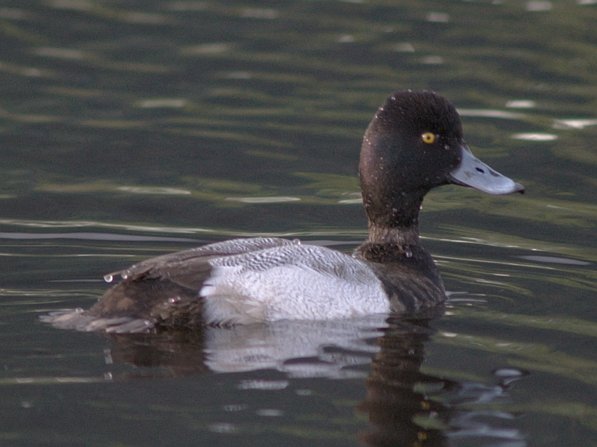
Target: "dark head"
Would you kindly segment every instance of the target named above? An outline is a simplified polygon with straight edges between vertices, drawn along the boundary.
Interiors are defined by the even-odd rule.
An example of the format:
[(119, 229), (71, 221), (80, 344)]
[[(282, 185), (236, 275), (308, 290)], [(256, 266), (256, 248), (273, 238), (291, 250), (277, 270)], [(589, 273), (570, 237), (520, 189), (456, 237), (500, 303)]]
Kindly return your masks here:
[(439, 94), (427, 91), (399, 91), (390, 96), (377, 112), (366, 130), (361, 150), (359, 171), (364, 204), (371, 227), (403, 229), (418, 234), (418, 216), (423, 197), (432, 188), (449, 183), (472, 187), (491, 194), (504, 194), (524, 191), (523, 187), (493, 170), (473, 156), (464, 140), (460, 118), (454, 106)]

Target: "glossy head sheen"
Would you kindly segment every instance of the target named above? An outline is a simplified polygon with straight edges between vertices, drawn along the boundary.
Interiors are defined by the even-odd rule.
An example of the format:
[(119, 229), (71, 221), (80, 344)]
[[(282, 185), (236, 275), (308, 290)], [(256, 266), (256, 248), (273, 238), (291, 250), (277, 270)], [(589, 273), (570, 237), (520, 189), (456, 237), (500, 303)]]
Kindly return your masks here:
[(383, 106), (379, 108), (368, 127), (362, 144), (359, 171), (366, 211), (371, 221), (381, 225), (397, 226), (409, 226), (416, 223), (419, 208), (424, 195), (432, 188), (450, 182), (449, 173), (459, 165), (462, 157), (463, 136), (460, 118), (454, 106), (444, 98), (436, 93), (425, 91), (419, 92), (401, 91), (395, 93), (387, 99)]
[[(396, 93), (388, 98), (383, 106), (378, 109), (365, 134), (361, 154), (361, 179), (373, 176), (377, 179), (388, 176), (392, 177), (386, 183), (390, 184), (399, 182), (403, 190), (427, 190), (446, 182), (448, 174), (460, 163), (463, 138), (460, 118), (454, 106), (441, 96), (431, 92), (414, 92), (406, 91)], [(432, 135), (435, 139), (431, 142), (423, 136)]]

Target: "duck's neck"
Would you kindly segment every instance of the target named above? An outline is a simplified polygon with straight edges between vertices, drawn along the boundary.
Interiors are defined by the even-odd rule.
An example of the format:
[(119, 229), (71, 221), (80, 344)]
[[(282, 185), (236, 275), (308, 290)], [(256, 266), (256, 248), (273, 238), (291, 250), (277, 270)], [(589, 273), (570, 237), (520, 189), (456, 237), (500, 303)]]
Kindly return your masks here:
[(409, 194), (394, 191), (390, 194), (378, 195), (364, 193), (364, 206), (368, 219), (368, 243), (396, 245), (400, 247), (406, 247), (419, 244), (419, 214), (423, 199), (425, 193)]
[(389, 245), (393, 245), (406, 251), (410, 247), (417, 245), (419, 241), (419, 234), (418, 225), (413, 225), (405, 227), (378, 225), (373, 222), (369, 221), (368, 234), (367, 243), (374, 244)]
[(355, 251), (356, 256), (371, 262), (382, 263), (402, 262), (406, 259), (412, 258), (413, 253), (418, 253), (423, 250), (418, 243), (419, 237), (418, 226), (401, 227), (377, 225), (370, 220), (368, 238)]

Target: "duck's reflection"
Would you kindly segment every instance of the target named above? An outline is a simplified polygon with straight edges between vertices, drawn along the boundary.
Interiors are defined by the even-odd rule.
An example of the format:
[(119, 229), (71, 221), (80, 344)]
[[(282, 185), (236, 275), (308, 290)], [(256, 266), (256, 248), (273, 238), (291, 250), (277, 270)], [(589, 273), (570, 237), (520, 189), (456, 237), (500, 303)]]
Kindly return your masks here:
[(325, 322), (281, 322), (265, 325), (240, 326), (231, 328), (205, 328), (203, 332), (171, 332), (160, 334), (113, 335), (109, 358), (114, 363), (130, 363), (141, 367), (148, 374), (180, 376), (210, 371), (223, 373), (253, 371), (263, 369), (282, 371), (288, 378), (306, 378), (323, 377), (339, 379), (365, 377), (366, 395), (357, 408), (368, 415), (370, 428), (358, 435), (361, 441), (370, 446), (447, 446), (464, 442), (471, 445), (496, 445), (512, 447), (526, 445), (520, 433), (514, 426), (514, 415), (489, 408), (505, 397), (507, 387), (522, 374), (514, 370), (502, 370), (496, 383), (459, 382), (421, 372), (421, 366), (425, 359), (425, 346), (435, 332), (429, 327), (434, 318), (403, 319), (373, 316), (358, 320)]
[(446, 436), (444, 432), (447, 426), (445, 422), (449, 411), (444, 403), (430, 399), (425, 391), (430, 390), (440, 393), (444, 390), (458, 386), (454, 382), (427, 375), (420, 371), (425, 355), (424, 348), (432, 333), (427, 324), (429, 320), (417, 320), (411, 321), (391, 320), (385, 334), (378, 339), (380, 350), (373, 359), (370, 373), (366, 381), (366, 396), (359, 409), (368, 413), (371, 429), (366, 433), (361, 434), (361, 438), (367, 445), (378, 446), (437, 446), (446, 445)]

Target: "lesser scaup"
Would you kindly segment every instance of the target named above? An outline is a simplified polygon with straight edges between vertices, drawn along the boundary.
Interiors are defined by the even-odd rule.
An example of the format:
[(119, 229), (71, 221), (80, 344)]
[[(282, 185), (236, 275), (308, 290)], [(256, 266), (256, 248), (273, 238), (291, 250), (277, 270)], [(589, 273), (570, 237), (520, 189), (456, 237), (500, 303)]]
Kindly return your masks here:
[(409, 312), (436, 305), (446, 299), (443, 283), (432, 258), (419, 242), (419, 212), (424, 197), (431, 188), (447, 184), (469, 186), (490, 194), (505, 194), (525, 191), (521, 185), (500, 174), (473, 156), (464, 140), (460, 118), (454, 106), (440, 95), (429, 91), (397, 91), (377, 111), (364, 134), (361, 150), (359, 172), (364, 206), (368, 219), (368, 238), (350, 255), (322, 247), (279, 238), (257, 238), (229, 240), (147, 260), (109, 276), (121, 276), (121, 281), (110, 288), (92, 308), (76, 314), (57, 316), (55, 323), (87, 330), (104, 330), (116, 332), (133, 332), (165, 327), (189, 327), (206, 324), (240, 324), (288, 319), (338, 319), (385, 312)]

